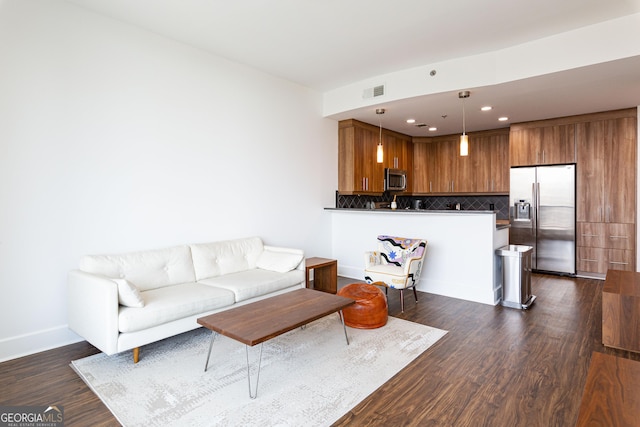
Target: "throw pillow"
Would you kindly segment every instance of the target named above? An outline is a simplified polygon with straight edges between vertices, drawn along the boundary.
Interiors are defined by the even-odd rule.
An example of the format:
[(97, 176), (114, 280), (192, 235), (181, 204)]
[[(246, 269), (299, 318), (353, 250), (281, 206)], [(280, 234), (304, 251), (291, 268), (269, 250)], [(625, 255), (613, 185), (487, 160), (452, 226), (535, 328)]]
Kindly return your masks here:
[(141, 296), (139, 290), (131, 283), (125, 279), (112, 279), (118, 286), (118, 299), (120, 304), (129, 307), (141, 308), (145, 305), (144, 301)]
[(258, 268), (282, 273), (290, 271), (296, 268), (302, 260), (303, 255), (280, 252), (273, 252), (264, 250), (258, 258), (256, 265)]

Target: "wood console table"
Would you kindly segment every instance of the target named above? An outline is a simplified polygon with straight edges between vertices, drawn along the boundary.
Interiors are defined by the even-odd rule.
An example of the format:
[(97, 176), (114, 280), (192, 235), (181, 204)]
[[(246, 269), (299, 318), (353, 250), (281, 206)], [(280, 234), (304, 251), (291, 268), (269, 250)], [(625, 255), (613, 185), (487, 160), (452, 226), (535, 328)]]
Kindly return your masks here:
[(640, 396), (637, 392), (640, 382), (640, 362), (601, 353), (593, 352), (577, 421), (576, 427), (591, 426), (607, 426), (628, 427), (637, 426), (640, 419)]
[[(337, 260), (317, 257), (312, 257), (305, 260), (305, 266), (306, 272), (305, 276), (306, 282), (306, 287), (325, 292), (336, 294), (337, 292)], [(311, 285), (310, 280), (310, 270), (314, 270), (313, 288)]]
[(602, 293), (602, 341), (605, 346), (635, 352), (640, 352), (640, 273), (617, 270), (608, 270)]

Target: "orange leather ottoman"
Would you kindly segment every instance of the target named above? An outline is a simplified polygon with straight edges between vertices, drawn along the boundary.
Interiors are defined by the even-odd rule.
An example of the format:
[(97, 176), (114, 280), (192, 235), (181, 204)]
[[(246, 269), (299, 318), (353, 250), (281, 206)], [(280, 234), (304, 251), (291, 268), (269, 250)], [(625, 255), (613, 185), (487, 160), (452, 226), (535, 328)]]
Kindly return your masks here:
[(356, 300), (355, 304), (349, 306), (342, 310), (345, 324), (350, 327), (364, 329), (370, 329), (382, 327), (387, 323), (388, 313), (387, 301), (383, 292), (377, 287), (371, 284), (355, 283), (346, 286), (340, 289), (337, 294), (341, 296), (350, 298)]

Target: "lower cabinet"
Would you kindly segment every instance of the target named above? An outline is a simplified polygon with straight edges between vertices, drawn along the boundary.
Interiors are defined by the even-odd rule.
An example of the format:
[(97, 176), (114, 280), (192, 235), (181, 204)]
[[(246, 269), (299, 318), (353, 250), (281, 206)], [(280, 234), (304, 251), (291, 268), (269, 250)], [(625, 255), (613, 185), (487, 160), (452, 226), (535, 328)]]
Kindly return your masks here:
[(635, 225), (618, 223), (597, 223), (577, 222), (577, 269), (579, 273), (592, 273), (603, 276), (609, 269), (616, 270), (635, 271)]

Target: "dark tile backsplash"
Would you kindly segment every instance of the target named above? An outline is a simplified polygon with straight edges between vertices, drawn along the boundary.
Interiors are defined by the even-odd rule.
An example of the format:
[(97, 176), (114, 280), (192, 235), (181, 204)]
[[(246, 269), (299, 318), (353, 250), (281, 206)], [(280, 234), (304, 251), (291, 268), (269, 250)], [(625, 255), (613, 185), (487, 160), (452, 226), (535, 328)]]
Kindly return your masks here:
[[(487, 196), (462, 196), (397, 196), (396, 201), (399, 209), (413, 208), (413, 200), (422, 200), (422, 209), (427, 210), (447, 210), (459, 203), (462, 210), (492, 210), (496, 211), (496, 219), (508, 219), (509, 209), (509, 197), (505, 195)], [(376, 202), (390, 203), (393, 199), (393, 194), (384, 194), (381, 196), (357, 195), (339, 195), (336, 191), (336, 208), (352, 208), (363, 209), (367, 207), (367, 203)]]

